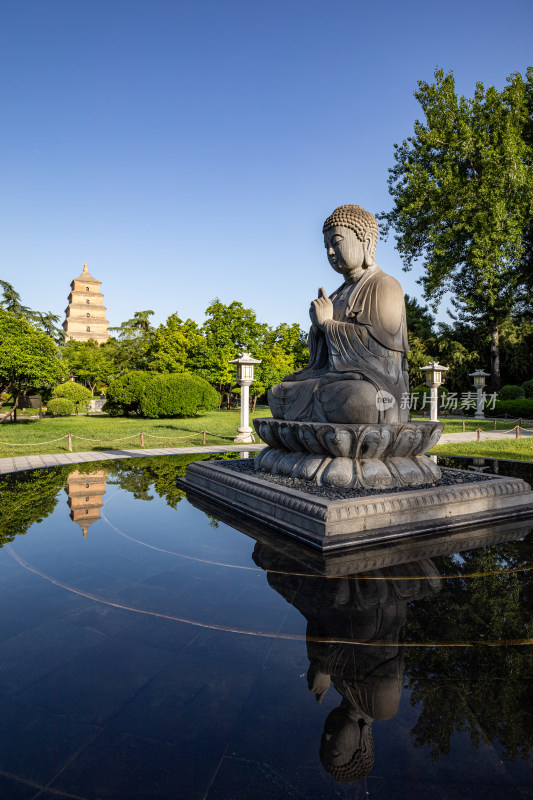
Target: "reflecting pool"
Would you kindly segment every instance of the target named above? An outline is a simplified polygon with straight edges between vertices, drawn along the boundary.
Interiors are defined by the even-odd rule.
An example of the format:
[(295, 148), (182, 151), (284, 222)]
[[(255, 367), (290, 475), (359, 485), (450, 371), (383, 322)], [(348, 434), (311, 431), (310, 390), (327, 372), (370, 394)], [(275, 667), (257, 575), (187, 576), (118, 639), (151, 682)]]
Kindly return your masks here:
[[(193, 456), (98, 462), (20, 473), (0, 479), (0, 798), (12, 800), (66, 798), (86, 800), (317, 798), (510, 798), (533, 798), (533, 522), (511, 523), (324, 557), (186, 494), (178, 480)], [(533, 464), (442, 458), (440, 464), (517, 476), (533, 483)]]

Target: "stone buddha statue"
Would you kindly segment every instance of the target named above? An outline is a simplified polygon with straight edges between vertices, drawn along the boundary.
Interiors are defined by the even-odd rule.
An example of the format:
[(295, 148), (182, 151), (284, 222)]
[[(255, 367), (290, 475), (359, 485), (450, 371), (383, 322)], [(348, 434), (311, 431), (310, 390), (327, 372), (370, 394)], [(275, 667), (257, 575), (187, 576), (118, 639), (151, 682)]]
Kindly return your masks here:
[(322, 287), (310, 306), (311, 327), (309, 335), (310, 360), (307, 367), (288, 376), (270, 391), (268, 400), (274, 419), (342, 423), (400, 423), (408, 420), (408, 408), (402, 408), (401, 397), (408, 389), (407, 356), (408, 346), (404, 295), (399, 282), (382, 271), (374, 261), (379, 227), (374, 216), (359, 205), (344, 205), (336, 209), (326, 220), (323, 227), (324, 240), (330, 266), (345, 278), (342, 284), (330, 297)]
[(254, 419), (254, 426), (260, 438), (268, 445), (254, 460), (255, 471), (295, 478), (344, 489), (381, 489), (432, 483), (441, 477), (440, 469), (425, 454), (439, 439), (443, 423), (409, 420), (409, 404), (401, 396), (409, 392), (407, 355), (408, 343), (404, 294), (399, 282), (378, 268), (374, 259), (379, 227), (374, 216), (358, 205), (345, 205), (337, 208), (326, 220), (323, 227), (324, 240), (331, 268), (343, 276), (344, 282), (329, 296), (323, 287), (310, 305), (309, 362), (305, 368), (289, 375), (269, 391), (268, 402), (273, 418)]

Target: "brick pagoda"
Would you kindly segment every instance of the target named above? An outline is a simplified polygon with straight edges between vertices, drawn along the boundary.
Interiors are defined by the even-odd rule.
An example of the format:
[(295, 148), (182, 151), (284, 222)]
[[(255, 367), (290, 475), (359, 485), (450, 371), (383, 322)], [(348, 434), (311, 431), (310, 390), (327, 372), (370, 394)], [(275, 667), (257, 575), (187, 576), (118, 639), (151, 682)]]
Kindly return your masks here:
[(66, 317), (63, 326), (65, 333), (65, 342), (70, 340), (85, 341), (93, 339), (100, 343), (107, 341), (109, 337), (108, 330), (108, 322), (105, 316), (106, 308), (103, 304), (103, 295), (100, 291), (101, 282), (93, 278), (89, 273), (87, 263), (85, 263), (81, 275), (73, 280), (71, 284), (71, 292), (68, 297), (69, 305), (65, 311)]
[(106, 470), (100, 470), (85, 474), (76, 470), (69, 475), (66, 490), (71, 519), (81, 527), (85, 539), (88, 529), (92, 523), (100, 519), (100, 509), (103, 505), (103, 497), (105, 493), (107, 474)]

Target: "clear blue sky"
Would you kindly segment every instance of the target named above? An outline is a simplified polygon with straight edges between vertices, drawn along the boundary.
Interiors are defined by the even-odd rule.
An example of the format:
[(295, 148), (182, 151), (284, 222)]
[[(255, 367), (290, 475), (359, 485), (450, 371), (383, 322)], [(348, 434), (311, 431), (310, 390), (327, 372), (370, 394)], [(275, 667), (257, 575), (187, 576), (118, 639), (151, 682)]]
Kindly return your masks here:
[[(157, 324), (174, 311), (202, 322), (207, 304), (217, 295), (225, 304), (235, 300), (254, 308), (262, 320), (273, 325), (286, 321), (308, 326), (307, 308), (320, 285), (332, 291), (339, 282), (326, 261), (321, 232), (322, 221), (341, 203), (359, 203), (374, 212), (388, 208), (387, 171), (393, 160), (393, 144), (409, 135), (420, 108), (412, 95), (419, 79), (430, 81), (437, 66), (455, 73), (458, 91), (471, 96), (477, 80), (501, 87), (508, 75), (532, 64), (533, 3), (529, 0), (465, 0), (398, 2), (205, 0), (198, 2), (171, 0), (6, 0), (0, 6), (1, 124), (0, 277), (14, 284), (27, 306), (63, 314), (71, 280), (81, 272), (84, 260), (102, 285), (111, 324), (118, 324), (138, 310), (153, 308)], [(400, 280), (407, 292), (421, 298), (415, 272), (404, 274), (392, 238), (378, 244), (377, 263)]]

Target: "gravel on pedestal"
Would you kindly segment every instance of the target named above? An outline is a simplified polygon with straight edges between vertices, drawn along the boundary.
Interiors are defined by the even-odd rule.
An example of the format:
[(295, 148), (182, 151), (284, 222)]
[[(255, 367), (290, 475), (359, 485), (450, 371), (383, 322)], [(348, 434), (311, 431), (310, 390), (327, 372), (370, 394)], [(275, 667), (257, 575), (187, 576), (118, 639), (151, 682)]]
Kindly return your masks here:
[(470, 471), (441, 468), (442, 476), (438, 481), (412, 486), (374, 489), (358, 488), (345, 489), (316, 484), (312, 481), (276, 475), (254, 469), (254, 459), (240, 459), (218, 462), (221, 467), (265, 480), (287, 488), (295, 489), (313, 495), (333, 500), (357, 498), (408, 491), (413, 491), (420, 488), (429, 488), (445, 486), (452, 486), (470, 483), (476, 483), (493, 480), (495, 476)]

